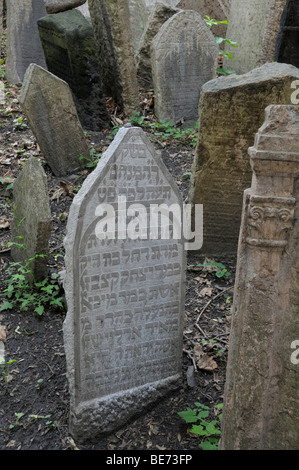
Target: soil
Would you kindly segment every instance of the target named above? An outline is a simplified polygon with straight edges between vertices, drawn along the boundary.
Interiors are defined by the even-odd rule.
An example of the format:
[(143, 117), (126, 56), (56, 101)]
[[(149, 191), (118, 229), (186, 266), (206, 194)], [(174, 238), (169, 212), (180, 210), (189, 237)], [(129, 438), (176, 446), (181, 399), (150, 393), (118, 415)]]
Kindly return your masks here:
[[(174, 393), (157, 403), (115, 432), (81, 444), (74, 441), (69, 431), (69, 398), (62, 328), (67, 308), (47, 308), (41, 316), (31, 309), (25, 312), (17, 309), (0, 311), (0, 337), (5, 347), (5, 363), (0, 370), (0, 450), (107, 450), (192, 451), (201, 449), (201, 437), (190, 432), (190, 426), (177, 414), (198, 402), (210, 407), (210, 419), (218, 419), (214, 406), (223, 402), (223, 395), (235, 271), (235, 260), (224, 263), (230, 275), (217, 278), (215, 267), (197, 267), (193, 265), (222, 260), (217, 259), (209, 260), (194, 256), (191, 252), (188, 256), (188, 268), (186, 274), (186, 290), (182, 382), (181, 387)], [(18, 102), (19, 86), (6, 88), (8, 94), (5, 105), (1, 111), (0, 144), (0, 258), (0, 308), (5, 298), (3, 292), (8, 275), (6, 271), (12, 261), (7, 242), (11, 240), (10, 222), (13, 215), (12, 203), (13, 195), (11, 185), (18, 175), (24, 162), (31, 154), (41, 161), (47, 175), (53, 225), (50, 245), (49, 272), (58, 273), (64, 269), (64, 254), (63, 241), (69, 209), (73, 198), (92, 168), (88, 166), (78, 174), (60, 178), (54, 177), (44, 159)], [(190, 172), (195, 150), (188, 139), (166, 139), (156, 136), (153, 131), (146, 130), (148, 135), (181, 190), (184, 200), (187, 196)], [(101, 153), (108, 147), (114, 136), (111, 130), (103, 132), (87, 132), (86, 138), (90, 147)], [(141, 93), (140, 97), (144, 112), (152, 119), (153, 96)], [(125, 123), (123, 117), (110, 98), (107, 102), (113, 123)], [(9, 379), (5, 387), (5, 375)], [(7, 370), (9, 360), (13, 361)]]

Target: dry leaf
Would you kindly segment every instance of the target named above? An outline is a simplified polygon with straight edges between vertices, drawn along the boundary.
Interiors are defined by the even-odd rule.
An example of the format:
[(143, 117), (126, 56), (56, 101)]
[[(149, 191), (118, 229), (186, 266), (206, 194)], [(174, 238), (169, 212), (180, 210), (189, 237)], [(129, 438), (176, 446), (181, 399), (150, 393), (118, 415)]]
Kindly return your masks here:
[(214, 290), (210, 287), (206, 287), (204, 288), (199, 292), (199, 296), (201, 297), (208, 296), (210, 297), (212, 295), (213, 291)]
[(5, 344), (6, 340), (6, 331), (5, 326), (0, 325), (0, 341), (4, 342)]
[(5, 216), (1, 217), (0, 218), (0, 229), (5, 229), (10, 227), (10, 223), (7, 217)]
[(194, 347), (194, 357), (197, 365), (199, 369), (202, 369), (211, 372), (213, 372), (218, 366), (216, 362), (202, 350), (202, 348), (200, 344), (196, 344)]

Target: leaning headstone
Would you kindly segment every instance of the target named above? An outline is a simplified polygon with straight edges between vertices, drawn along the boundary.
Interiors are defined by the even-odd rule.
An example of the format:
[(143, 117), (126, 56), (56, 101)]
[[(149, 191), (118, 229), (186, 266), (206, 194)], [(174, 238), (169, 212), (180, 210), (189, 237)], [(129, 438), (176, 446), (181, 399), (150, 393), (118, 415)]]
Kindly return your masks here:
[(236, 255), (242, 208), (242, 195), (244, 190), (250, 186), (252, 173), (246, 150), (253, 144), (255, 134), (263, 121), (265, 108), (271, 104), (291, 104), (292, 82), (299, 78), (299, 71), (296, 67), (286, 64), (270, 63), (262, 66), (246, 74), (226, 77), (210, 81), (203, 86), (199, 109), (199, 134), (191, 179), (189, 199), (192, 204), (203, 204), (204, 218), (203, 226), (204, 234), (204, 240), (201, 252), (207, 255), (231, 256)]
[(82, 127), (79, 121), (72, 95), (68, 84), (49, 72), (35, 64), (31, 64), (27, 70), (19, 98), (20, 105), (27, 118), (31, 128), (36, 138), (45, 159), (53, 172), (56, 176), (60, 176), (68, 174), (78, 169), (82, 165), (81, 156), (89, 157), (89, 151)]
[[(14, 261), (19, 262), (26, 263), (28, 259), (33, 258), (37, 255), (44, 255), (32, 260), (30, 266), (34, 277), (28, 274), (28, 282), (40, 281), (46, 278), (48, 274), (47, 260), (51, 230), (51, 216), (46, 175), (40, 162), (32, 156), (24, 165), (21, 172), (14, 183), (13, 190), (14, 216), (11, 224), (12, 242), (15, 243), (11, 248), (11, 254)], [(24, 245), (25, 249), (18, 246), (20, 244)]]
[[(165, 214), (175, 206), (181, 208), (183, 204), (178, 189), (163, 163), (141, 129), (136, 127), (122, 127), (101, 159), (96, 169), (86, 180), (72, 204), (68, 220), (65, 250), (66, 275), (64, 285), (68, 309), (64, 327), (64, 336), (70, 397), (70, 430), (77, 440), (91, 439), (100, 433), (113, 431), (149, 405), (179, 386), (181, 373), (182, 329), (184, 302), (185, 252), (181, 239), (172, 237), (168, 239), (167, 224), (162, 225), (159, 219), (149, 224), (151, 209), (157, 215), (161, 207)], [(162, 237), (159, 230), (167, 230)]]
[(280, 25), (280, 21), (286, 0), (248, 0), (245, 2), (238, 0), (232, 0), (229, 18), (229, 24), (227, 28), (227, 37), (232, 39), (238, 44), (238, 48), (234, 49), (233, 55), (234, 57), (234, 70), (239, 74), (243, 74), (263, 64), (274, 60), (275, 48)]
[(46, 64), (43, 50), (39, 36), (37, 24), (37, 20), (41, 17), (46, 15), (44, 0), (6, 0), (7, 14), (7, 46), (6, 75), (8, 82), (12, 84), (23, 82), (24, 76), (27, 68), (31, 62), (46, 68)]
[(110, 123), (110, 118), (107, 111), (105, 98), (102, 90), (99, 61), (97, 55), (97, 49), (92, 26), (79, 10), (73, 9), (45, 17), (38, 20), (38, 28), (44, 51), (48, 70), (52, 73), (68, 83), (72, 91), (78, 114), (81, 123), (83, 127), (89, 130), (96, 131), (109, 127)]
[(114, 99), (117, 105), (119, 105), (127, 116), (133, 115), (140, 110), (140, 106), (136, 71), (136, 67), (134, 59), (132, 34), (130, 26), (130, 18), (128, 2), (121, 0), (90, 0), (89, 5), (90, 14), (99, 53), (99, 57), (101, 68), (101, 76), (104, 93)]
[(180, 10), (161, 3), (156, 3), (154, 8), (148, 20), (144, 31), (141, 37), (136, 51), (135, 58), (137, 70), (137, 78), (140, 86), (145, 89), (150, 89), (154, 87), (152, 75), (151, 46), (153, 40), (163, 24), (176, 13)]
[(44, 0), (47, 13), (50, 14), (56, 13), (64, 11), (78, 7), (86, 3), (86, 0)]
[(244, 192), (241, 230), (239, 240), (237, 270), (228, 358), (222, 422), (221, 450), (299, 450), (299, 252), (298, 248), (299, 230), (299, 187), (298, 183), (299, 167), (299, 106), (273, 106), (266, 108), (266, 119), (256, 136), (254, 146), (248, 149), (253, 173), (251, 188)]
[(216, 76), (218, 53), (218, 48), (213, 35), (201, 16), (197, 12), (189, 11), (179, 11), (163, 24), (152, 42), (151, 58), (152, 62), (152, 69), (155, 97), (155, 112), (158, 118), (173, 122), (183, 119), (187, 122), (196, 122), (198, 118), (198, 107), (200, 92), (202, 85)]

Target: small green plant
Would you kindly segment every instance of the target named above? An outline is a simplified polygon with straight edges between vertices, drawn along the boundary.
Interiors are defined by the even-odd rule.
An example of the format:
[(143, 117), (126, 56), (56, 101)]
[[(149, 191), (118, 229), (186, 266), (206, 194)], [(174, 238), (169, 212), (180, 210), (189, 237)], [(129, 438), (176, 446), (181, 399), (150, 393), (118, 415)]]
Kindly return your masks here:
[[(238, 47), (237, 43), (231, 39), (215, 36), (215, 40), (218, 46), (223, 43), (226, 43), (236, 48)], [(229, 24), (228, 21), (219, 21), (211, 18), (207, 15), (205, 15), (206, 20), (205, 21), (208, 26), (211, 27), (215, 25), (224, 24)], [(228, 75), (235, 74), (236, 72), (232, 70), (226, 68), (222, 68), (218, 66), (217, 69), (217, 73), (223, 75)], [(234, 59), (231, 53), (220, 49), (219, 54), (232, 60), (234, 60)]]
[[(8, 387), (9, 375), (9, 371), (12, 363), (17, 362), (16, 360), (12, 359), (8, 360), (10, 361), (5, 362), (1, 362), (0, 365), (2, 372), (2, 373), (4, 380), (5, 391), (7, 391)], [(4, 359), (2, 358), (0, 358), (0, 359)]]
[(189, 265), (189, 267), (210, 267), (208, 266), (214, 267), (216, 268), (215, 273), (215, 274), (218, 278), (227, 277), (231, 275), (231, 274), (227, 269), (222, 263), (214, 262), (210, 262), (208, 263), (192, 265)]
[[(81, 156), (79, 157), (79, 161), (83, 162), (87, 168), (89, 168), (94, 169), (97, 165), (102, 155), (101, 153), (96, 152), (95, 148), (90, 150), (90, 155), (89, 157)], [(85, 164), (84, 162), (85, 160)]]
[(215, 414), (218, 413), (216, 417), (218, 419), (214, 419), (211, 421), (206, 421), (210, 414), (210, 409), (209, 407), (198, 402), (193, 403), (197, 407), (192, 409), (188, 407), (185, 411), (178, 412), (178, 415), (188, 424), (192, 424), (190, 431), (190, 433), (195, 434), (201, 437), (200, 447), (204, 450), (217, 450), (220, 437), (221, 433), (220, 428), (220, 424), (222, 416), (218, 411), (222, 409), (223, 404), (219, 404), (214, 406)]
[(24, 118), (22, 117), (20, 117), (15, 119), (14, 118), (13, 123), (16, 129), (23, 130), (23, 129), (27, 128), (27, 124), (24, 122)]

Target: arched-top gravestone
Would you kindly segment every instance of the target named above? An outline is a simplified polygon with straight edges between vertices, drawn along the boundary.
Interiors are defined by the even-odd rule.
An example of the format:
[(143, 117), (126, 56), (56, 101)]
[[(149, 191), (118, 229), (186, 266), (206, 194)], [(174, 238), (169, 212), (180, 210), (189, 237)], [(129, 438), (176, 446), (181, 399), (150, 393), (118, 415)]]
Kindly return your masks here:
[(181, 239), (161, 238), (157, 232), (163, 228), (158, 220), (148, 225), (151, 208), (163, 204), (171, 209), (173, 204), (182, 208), (182, 200), (177, 187), (159, 157), (141, 129), (132, 127), (121, 129), (93, 172), (85, 181), (81, 189), (73, 201), (68, 219), (65, 253), (66, 272), (65, 289), (68, 311), (64, 326), (64, 337), (71, 405), (70, 430), (77, 440), (89, 439), (99, 433), (112, 431), (147, 406), (178, 386), (181, 374), (182, 330), (184, 302), (185, 253)]
[(151, 54), (153, 79), (155, 95), (155, 112), (158, 118), (175, 122), (181, 119), (187, 122), (196, 122), (198, 118), (198, 107), (200, 92), (202, 85), (216, 76), (218, 53), (218, 48), (213, 35), (198, 12), (191, 11), (180, 11), (165, 22), (153, 40)]

